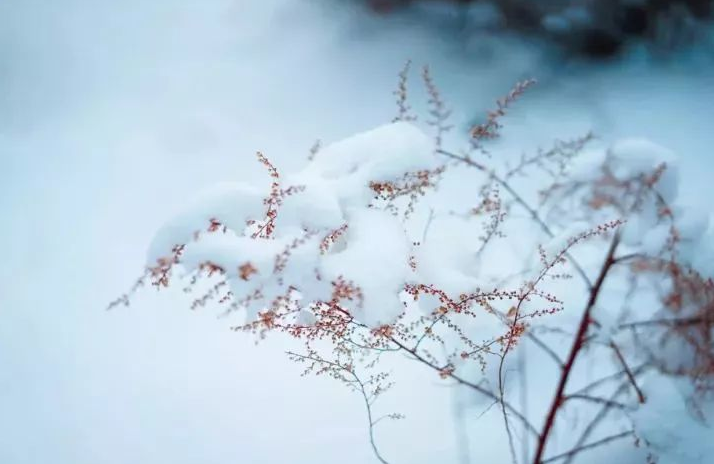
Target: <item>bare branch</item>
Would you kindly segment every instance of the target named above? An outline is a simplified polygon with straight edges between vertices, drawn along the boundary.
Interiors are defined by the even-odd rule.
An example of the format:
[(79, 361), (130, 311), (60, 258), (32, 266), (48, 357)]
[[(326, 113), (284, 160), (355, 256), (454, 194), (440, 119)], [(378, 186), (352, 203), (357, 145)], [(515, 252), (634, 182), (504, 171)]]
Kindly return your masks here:
[(613, 435), (612, 435), (590, 443), (576, 447), (564, 453), (559, 454), (540, 461), (540, 464), (545, 464), (568, 458), (572, 457), (581, 452), (589, 450), (612, 442), (635, 435), (633, 431), (628, 431)]

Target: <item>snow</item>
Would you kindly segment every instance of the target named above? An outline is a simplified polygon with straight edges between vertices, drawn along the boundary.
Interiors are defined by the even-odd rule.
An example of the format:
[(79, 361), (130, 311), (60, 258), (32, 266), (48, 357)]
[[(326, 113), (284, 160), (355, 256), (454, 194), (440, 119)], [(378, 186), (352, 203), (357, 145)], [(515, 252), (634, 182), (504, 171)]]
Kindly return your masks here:
[[(480, 233), (474, 221), (454, 216), (440, 216), (433, 219), (429, 225), (427, 239), (416, 248), (414, 252), (417, 269), (417, 279), (421, 282), (427, 282), (432, 284), (437, 288), (447, 293), (450, 298), (457, 299), (460, 295), (474, 292), (479, 286), (479, 268), (477, 253), (483, 243), (476, 238)], [(422, 298), (419, 303), (426, 311), (431, 311), (434, 307), (429, 298)]]
[[(221, 184), (202, 195), (159, 230), (148, 251), (147, 266), (154, 266), (158, 258), (171, 258), (175, 245), (186, 246), (179, 263), (189, 275), (206, 263), (217, 265), (225, 271), (225, 277), (238, 300), (258, 289), (263, 296), (260, 300), (251, 299), (247, 319), (253, 320), (265, 304), (286, 291), (285, 285), (292, 285), (300, 293), (303, 306), (331, 299), (324, 282), (312, 283), (319, 276), (328, 282), (343, 280), (353, 282), (361, 291), (363, 300), (349, 308), (360, 321), (372, 326), (390, 323), (405, 310), (399, 294), (411, 276), (409, 266), (410, 244), (403, 224), (392, 214), (369, 208), (374, 193), (370, 187), (370, 181), (395, 182), (406, 173), (432, 169), (437, 166), (431, 140), (418, 128), (408, 122), (394, 122), (347, 138), (324, 147), (300, 172), (285, 175), (290, 186), (299, 186), (301, 190), (286, 197), (284, 214), (280, 207), (274, 238), (253, 237), (253, 230), (246, 227), (247, 221), (264, 221), (263, 195), (257, 187), (241, 184)], [(292, 253), (280, 275), (273, 270), (276, 257), (294, 241), (302, 239), (307, 229), (314, 236)], [(347, 231), (341, 238), (342, 243), (323, 256), (316, 236), (324, 237), (343, 224), (347, 224)], [(247, 280), (238, 273), (239, 267), (248, 263), (258, 271)], [(219, 231), (204, 233), (212, 220), (220, 223)]]
[(329, 279), (334, 280), (340, 277), (352, 281), (360, 287), (364, 298), (361, 307), (357, 307), (355, 303), (347, 305), (361, 321), (371, 326), (377, 326), (394, 322), (395, 318), (403, 312), (404, 308), (400, 294), (410, 276), (408, 262), (410, 247), (404, 230), (397, 218), (383, 211), (365, 209), (356, 212), (350, 219), (349, 227), (346, 233), (346, 247), (338, 252), (327, 254), (323, 261), (321, 269)]
[(678, 192), (678, 172), (676, 157), (672, 151), (644, 138), (625, 138), (614, 143), (609, 152), (610, 166), (616, 178), (623, 180), (643, 175), (652, 175), (660, 165), (665, 167), (664, 171), (657, 184), (657, 192), (668, 202), (675, 200)]
[(586, 148), (583, 152), (576, 156), (571, 164), (568, 168), (568, 175), (572, 180), (577, 181), (584, 182), (592, 180), (601, 174), (601, 169), (607, 157), (607, 153), (605, 149), (598, 149)]
[(289, 178), (285, 185), (298, 185), (305, 188), (298, 194), (289, 196), (285, 198), (276, 221), (276, 228), (280, 231), (296, 227), (312, 230), (336, 229), (345, 223), (345, 214), (335, 193), (336, 186), (320, 177), (301, 176), (297, 178)]
[[(405, 173), (436, 168), (437, 159), (432, 152), (433, 148), (431, 139), (415, 126), (406, 122), (394, 122), (360, 133), (321, 149), (305, 169), (290, 178), (295, 184), (306, 185), (309, 192), (316, 183), (317, 193), (313, 194), (314, 201), (318, 200), (317, 195), (330, 201), (334, 198), (343, 210), (362, 207), (370, 201), (374, 194), (369, 185), (370, 181), (395, 181)], [(333, 197), (323, 197), (328, 191), (332, 192)]]
[[(643, 138), (631, 138), (617, 141), (608, 152), (608, 164), (619, 181), (640, 176), (651, 176), (663, 168), (653, 188), (657, 195), (644, 194), (637, 213), (629, 217), (622, 231), (623, 244), (639, 248), (645, 255), (656, 256), (664, 251), (674, 228), (678, 237), (678, 257), (682, 262), (691, 264), (695, 261), (703, 262), (700, 245), (705, 234), (709, 228), (709, 213), (698, 206), (685, 204), (678, 200), (679, 186), (679, 159), (672, 151)], [(662, 215), (662, 208), (671, 210), (671, 217)], [(694, 266), (703, 270), (705, 276), (712, 275), (711, 271), (699, 266)]]
[(651, 443), (653, 448), (661, 455), (663, 463), (683, 464), (693, 462), (707, 462), (714, 453), (714, 443), (711, 439), (712, 429), (708, 424), (697, 422), (693, 417), (693, 412), (687, 404), (684, 394), (674, 381), (664, 378), (656, 378), (650, 377), (643, 386), (645, 394), (649, 400), (645, 405), (632, 414), (636, 432), (640, 437)]
[(218, 220), (232, 231), (240, 233), (245, 229), (247, 220), (258, 219), (264, 214), (262, 202), (265, 194), (259, 189), (243, 183), (224, 183), (216, 185), (200, 194), (191, 204), (170, 220), (158, 231), (149, 248), (147, 262), (153, 266), (157, 259), (170, 255), (174, 246), (189, 242), (195, 233), (205, 230), (210, 226), (212, 220)]
[(406, 122), (395, 122), (362, 132), (332, 144), (318, 151), (313, 160), (306, 169), (307, 173), (316, 173), (326, 179), (342, 179), (355, 176), (363, 181), (385, 181), (395, 179), (404, 173), (435, 167), (435, 158), (432, 154), (433, 141), (413, 124)]
[[(317, 137), (333, 141), (393, 117), (391, 94), (397, 71), (408, 57), (418, 66), (428, 62), (457, 118), (456, 134), (521, 77), (538, 77), (540, 85), (507, 117), (503, 143), (494, 142), (495, 160), (591, 129), (605, 142), (639, 133), (681, 155), (678, 203), (710, 211), (711, 146), (711, 52), (682, 58), (666, 65), (637, 53), (604, 67), (546, 62), (533, 44), (520, 45), (486, 36), (467, 41), (450, 39), (436, 26), (398, 17), (367, 18), (350, 7), (278, 0), (259, 2), (95, 2), (72, 0), (38, 6), (36, 2), (0, 2), (0, 55), (8, 64), (0, 80), (0, 204), (5, 222), (0, 235), (6, 248), (0, 274), (0, 365), (0, 462), (36, 464), (251, 462), (372, 463), (365, 437), (362, 406), (345, 390), (326, 380), (299, 377), (299, 369), (283, 358), (284, 344), (268, 342), (256, 349), (252, 338), (227, 331), (227, 321), (187, 310), (181, 291), (143, 292), (130, 308), (105, 314), (104, 305), (138, 276), (151, 235), (165, 224), (147, 254), (150, 263), (178, 242), (189, 242), (184, 259), (193, 268), (208, 254), (227, 266), (249, 255), (259, 268), (272, 271), (269, 257), (303, 227), (331, 230), (355, 218), (368, 193), (357, 177), (348, 190), (322, 172), (303, 173), (307, 149)], [(432, 375), (403, 362), (398, 394), (385, 397), (385, 409), (405, 412), (409, 418), (395, 426), (380, 425), (378, 441), (395, 462), (458, 462), (447, 389)], [(241, 245), (244, 219), (262, 216), (270, 179), (253, 157), (259, 148), (281, 169), (281, 186), (307, 184), (310, 188), (285, 200), (275, 228), (281, 236), (255, 250)], [(477, 284), (479, 272), (489, 268), (463, 254), (438, 234), (438, 217), (421, 252), (425, 279), (431, 258), (452, 272), (453, 293)], [(506, 444), (497, 407), (487, 415), (466, 405), (468, 436), (479, 438), (476, 461), (501, 462)], [(547, 398), (540, 392), (557, 373), (530, 343), (526, 361), (531, 373), (530, 415), (537, 424)], [(714, 276), (711, 226), (692, 246), (694, 265)], [(662, 462), (707, 462), (708, 435), (693, 431), (687, 458)], [(207, 234), (193, 244), (193, 232), (206, 228), (215, 214), (232, 232)], [(239, 180), (213, 190), (188, 208), (185, 200), (220, 179)], [(524, 245), (488, 264), (501, 268), (526, 253)], [(300, 286), (309, 295), (323, 295), (331, 289), (308, 278)], [(287, 264), (311, 263), (313, 244), (307, 243)], [(680, 227), (696, 238), (704, 223), (686, 218)], [(681, 398), (663, 390), (662, 401), (678, 405)], [(691, 421), (676, 420), (683, 433), (693, 428)], [(667, 425), (667, 412), (648, 420)], [(599, 461), (613, 460), (604, 447)], [(645, 386), (653, 398), (660, 385)], [(421, 98), (415, 78), (411, 95)], [(439, 247), (450, 257), (439, 263)], [(623, 440), (624, 451), (632, 452), (632, 443)], [(385, 219), (384, 230), (399, 231)], [(306, 309), (299, 320), (313, 320)]]
[(238, 267), (249, 261), (257, 270), (257, 276), (268, 276), (272, 274), (276, 256), (280, 254), (288, 244), (284, 240), (254, 239), (248, 236), (239, 236), (231, 231), (226, 233), (219, 232), (207, 234), (187, 246), (181, 258), (181, 264), (189, 272), (196, 271), (203, 263), (211, 263), (219, 266), (225, 270), (228, 278), (234, 278), (238, 276)]
[(688, 247), (691, 263), (693, 268), (705, 276), (714, 276), (714, 259), (711, 258), (714, 256), (714, 232), (710, 226), (706, 233), (701, 238), (697, 245)]

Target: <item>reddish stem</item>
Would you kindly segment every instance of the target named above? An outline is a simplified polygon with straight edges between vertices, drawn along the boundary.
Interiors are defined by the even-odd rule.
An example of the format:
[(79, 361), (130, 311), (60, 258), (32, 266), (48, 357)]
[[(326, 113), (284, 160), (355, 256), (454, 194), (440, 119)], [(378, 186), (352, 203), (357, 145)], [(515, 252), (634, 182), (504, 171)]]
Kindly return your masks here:
[(553, 428), (556, 416), (564, 401), (564, 391), (578, 355), (585, 344), (587, 331), (591, 322), (591, 313), (594, 307), (606, 277), (614, 262), (614, 256), (619, 240), (619, 235), (615, 235), (596, 281), (590, 291), (588, 302), (582, 316), (568, 356), (563, 366), (560, 378), (542, 430), (539, 436), (536, 453), (533, 460), (533, 464), (541, 464), (549, 436)]

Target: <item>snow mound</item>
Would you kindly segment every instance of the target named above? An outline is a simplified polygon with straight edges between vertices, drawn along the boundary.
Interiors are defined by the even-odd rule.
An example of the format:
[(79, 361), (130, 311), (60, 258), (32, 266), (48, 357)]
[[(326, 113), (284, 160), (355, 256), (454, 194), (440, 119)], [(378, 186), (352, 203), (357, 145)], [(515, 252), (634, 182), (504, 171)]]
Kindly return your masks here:
[[(315, 318), (309, 311), (310, 304), (332, 300), (335, 281), (349, 282), (359, 290), (360, 298), (343, 304), (362, 322), (374, 326), (391, 323), (405, 308), (399, 294), (413, 274), (409, 265), (412, 247), (401, 220), (389, 213), (370, 207), (375, 195), (371, 182), (398, 182), (405, 174), (430, 170), (438, 166), (431, 139), (415, 126), (405, 122), (395, 122), (361, 133), (325, 147), (299, 172), (274, 176), (273, 194), (264, 186), (238, 183), (219, 185), (205, 192), (158, 231), (149, 249), (147, 260), (149, 267), (174, 260), (188, 274), (199, 272), (208, 263), (221, 271), (236, 299), (245, 294), (254, 295), (242, 304), (248, 309), (249, 319), (254, 318), (276, 298), (292, 292), (303, 308), (298, 319), (307, 323)], [(262, 233), (260, 227), (273, 220), (274, 234)], [(274, 218), (266, 213), (270, 203), (278, 199)], [(177, 246), (181, 247), (180, 257), (175, 255)]]

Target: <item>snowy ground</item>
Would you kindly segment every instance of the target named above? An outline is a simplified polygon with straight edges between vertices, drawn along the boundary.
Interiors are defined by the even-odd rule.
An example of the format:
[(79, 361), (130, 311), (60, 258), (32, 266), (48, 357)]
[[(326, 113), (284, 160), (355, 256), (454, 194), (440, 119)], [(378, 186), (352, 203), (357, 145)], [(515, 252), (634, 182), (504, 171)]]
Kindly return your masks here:
[[(143, 265), (145, 251), (154, 231), (194, 190), (219, 180), (242, 179), (264, 174), (253, 157), (260, 148), (278, 165), (291, 169), (300, 166), (315, 138), (331, 141), (392, 119), (394, 78), (406, 59), (429, 64), (461, 122), (476, 116), (517, 79), (534, 75), (542, 84), (512, 115), (505, 150), (520, 150), (590, 129), (606, 140), (621, 135), (646, 135), (682, 156), (683, 197), (702, 208), (711, 209), (708, 182), (714, 170), (710, 152), (714, 139), (710, 121), (714, 90), (714, 63), (694, 55), (666, 65), (641, 58), (597, 70), (575, 65), (565, 68), (546, 65), (533, 49), (500, 43), (490, 58), (461, 45), (439, 36), (438, 31), (395, 17), (388, 24), (309, 1), (212, 1), (45, 2), (20, 0), (0, 3), (0, 209), (4, 218), (0, 241), (6, 245), (0, 273), (0, 463), (194, 463), (261, 462), (362, 463), (371, 461), (359, 399), (327, 380), (299, 378), (299, 369), (283, 357), (281, 345), (268, 342), (257, 348), (249, 337), (228, 331), (224, 320), (186, 310), (175, 295), (144, 292), (132, 307), (107, 313), (102, 309), (131, 283)], [(406, 383), (435, 385), (419, 389), (403, 388), (390, 404), (408, 415), (408, 421), (387, 426), (380, 436), (386, 454), (403, 463), (456, 462), (449, 392), (428, 374), (417, 370), (404, 376)]]

